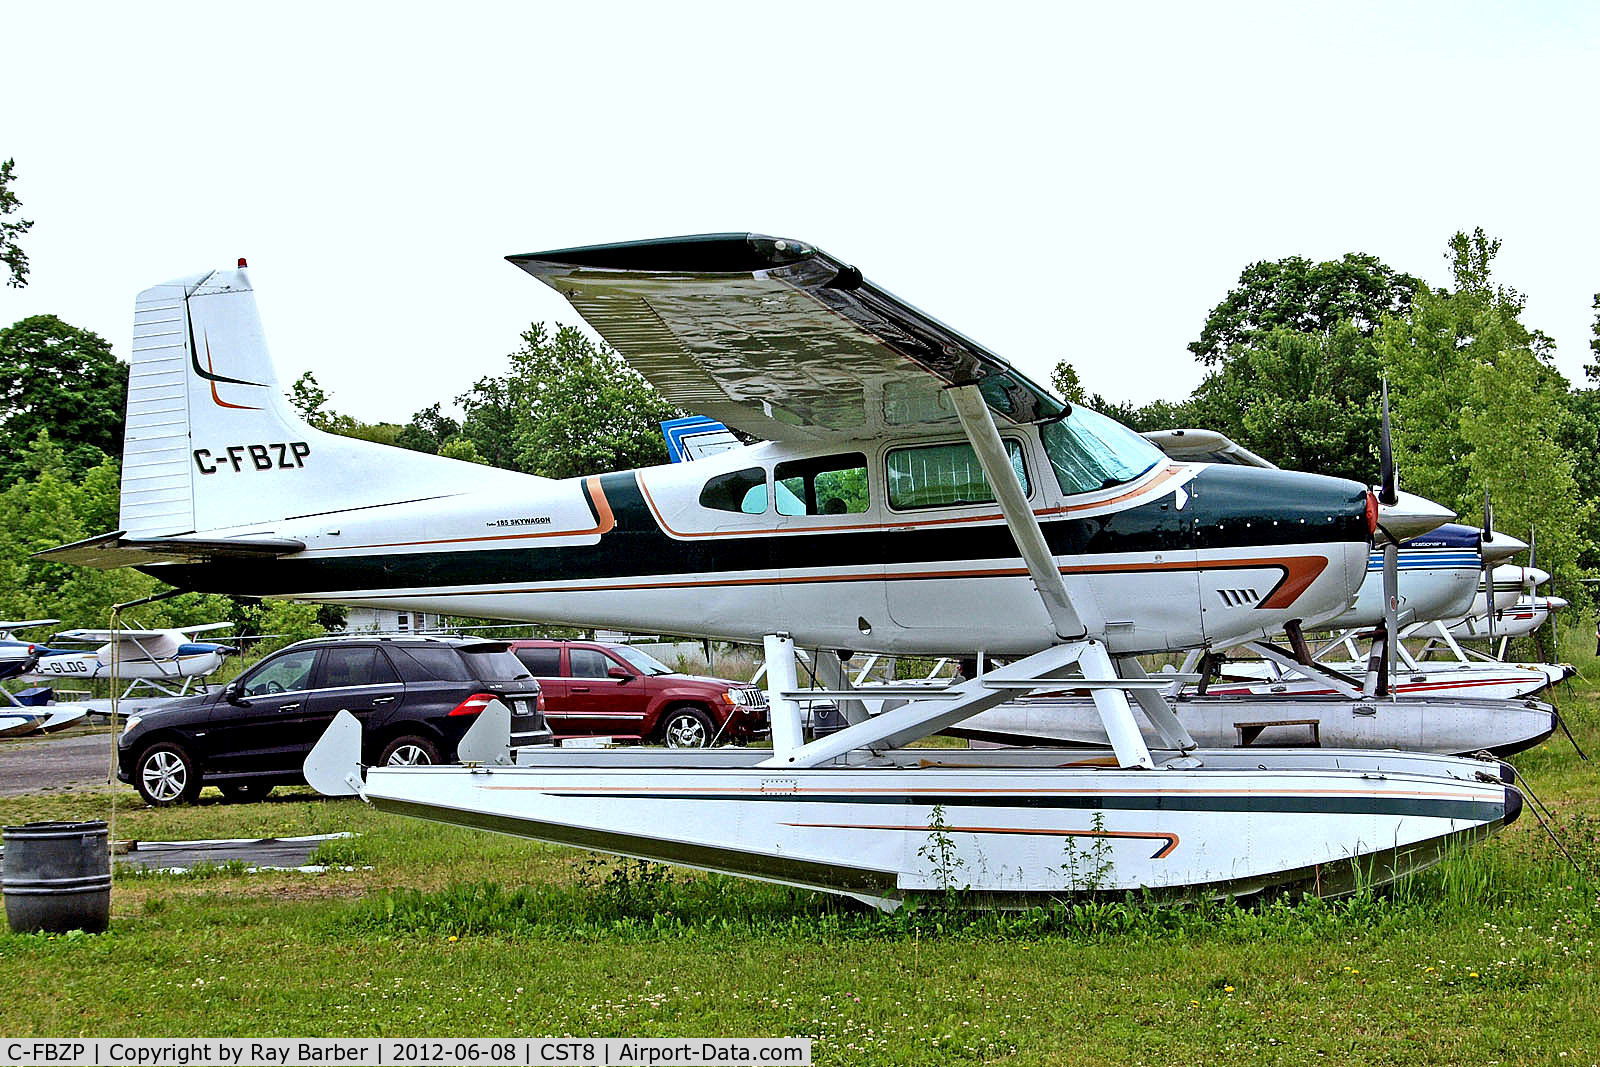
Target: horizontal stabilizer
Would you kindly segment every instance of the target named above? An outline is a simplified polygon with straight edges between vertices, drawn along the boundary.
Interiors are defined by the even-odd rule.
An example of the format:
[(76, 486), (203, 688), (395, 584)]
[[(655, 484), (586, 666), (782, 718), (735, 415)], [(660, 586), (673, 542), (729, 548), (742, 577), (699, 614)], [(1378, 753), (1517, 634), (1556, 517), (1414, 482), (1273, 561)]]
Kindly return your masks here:
[(215, 539), (180, 538), (126, 538), (123, 531), (117, 531), (35, 553), (35, 558), (103, 569), (166, 563), (191, 563), (230, 559), (267, 559), (290, 555), (305, 550), (304, 542), (274, 538), (237, 538)]

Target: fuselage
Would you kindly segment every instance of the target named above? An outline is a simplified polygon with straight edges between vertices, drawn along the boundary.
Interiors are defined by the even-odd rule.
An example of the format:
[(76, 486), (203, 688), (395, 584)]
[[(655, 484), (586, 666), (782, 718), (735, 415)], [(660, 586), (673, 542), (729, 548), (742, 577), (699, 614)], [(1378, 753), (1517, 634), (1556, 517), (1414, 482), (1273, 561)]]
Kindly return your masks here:
[[(1414, 622), (1457, 618), (1471, 610), (1475, 596), (1481, 602), (1478, 583), (1481, 575), (1480, 530), (1453, 522), (1420, 537), (1401, 542), (1397, 562), (1397, 586), (1399, 594), (1399, 622), (1403, 626)], [(1383, 586), (1383, 551), (1374, 549), (1369, 556), (1366, 576), (1351, 609), (1332, 621), (1331, 628), (1340, 629), (1381, 625), (1384, 619)]]
[[(681, 464), (558, 481), (528, 478), (524, 491), (500, 488), (384, 506), (310, 514), (262, 525), (207, 532), (207, 536), (271, 536), (304, 542), (305, 551), (277, 560), (153, 565), (147, 571), (187, 589), (748, 641), (787, 631), (803, 646), (897, 653), (1027, 653), (1057, 639), (1008, 528), (991, 499), (961, 436), (947, 434), (810, 447), (764, 443)], [(1277, 632), (1291, 619), (1313, 627), (1346, 611), (1365, 576), (1371, 542), (1368, 493), (1356, 483), (1278, 470), (1176, 463), (1161, 457), (1127, 480), (1075, 493), (1034, 425), (1001, 431), (1029, 501), (1074, 598), (1098, 612), (1113, 652), (1153, 652), (1232, 643)]]

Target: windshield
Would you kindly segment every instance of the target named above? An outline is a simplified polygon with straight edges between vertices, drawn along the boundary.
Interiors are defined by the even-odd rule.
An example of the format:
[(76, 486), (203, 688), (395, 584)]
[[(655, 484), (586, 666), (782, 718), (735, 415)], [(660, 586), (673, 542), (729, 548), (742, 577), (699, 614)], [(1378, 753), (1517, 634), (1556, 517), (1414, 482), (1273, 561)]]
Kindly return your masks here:
[(675, 673), (671, 669), (641, 650), (627, 646), (616, 646), (612, 650), (645, 676)]
[(1165, 457), (1160, 450), (1137, 433), (1108, 418), (1083, 407), (1074, 405), (1068, 417), (1040, 425), (1041, 438), (1063, 492), (1070, 495), (1100, 490), (1133, 479), (1149, 470)]

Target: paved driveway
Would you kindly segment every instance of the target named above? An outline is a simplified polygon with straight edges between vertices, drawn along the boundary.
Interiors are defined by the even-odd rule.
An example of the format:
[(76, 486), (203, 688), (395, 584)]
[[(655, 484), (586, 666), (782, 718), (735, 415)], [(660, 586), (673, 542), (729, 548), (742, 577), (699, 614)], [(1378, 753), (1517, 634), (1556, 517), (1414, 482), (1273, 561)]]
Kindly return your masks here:
[[(107, 731), (92, 734), (74, 734), (62, 737), (0, 740), (0, 797), (70, 789), (106, 787), (112, 739)], [(129, 788), (118, 782), (118, 789)]]

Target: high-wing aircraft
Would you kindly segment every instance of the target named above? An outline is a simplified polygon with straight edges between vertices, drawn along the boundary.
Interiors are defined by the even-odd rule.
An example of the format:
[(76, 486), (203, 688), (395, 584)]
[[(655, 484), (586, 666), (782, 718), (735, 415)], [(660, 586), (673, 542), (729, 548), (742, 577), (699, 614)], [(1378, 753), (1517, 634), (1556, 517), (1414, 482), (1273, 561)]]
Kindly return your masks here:
[(135, 629), (105, 630), (80, 629), (61, 632), (51, 637), (51, 643), (89, 643), (99, 646), (89, 651), (40, 646), (35, 664), (21, 675), (26, 679), (51, 681), (74, 680), (85, 681), (116, 677), (120, 680), (139, 683), (171, 695), (182, 695), (195, 680), (217, 672), (226, 656), (239, 651), (233, 646), (193, 640), (199, 633), (232, 628), (232, 623), (215, 623), (186, 627), (150, 630)]
[[(280, 396), (244, 271), (215, 272), (147, 290), (137, 303), (120, 530), (49, 554), (93, 566), (136, 565), (179, 588), (765, 641), (773, 703), (773, 750), (689, 755), (544, 753), (545, 765), (504, 766), (494, 704), (473, 728), (482, 767), (360, 771), (339, 722), (307, 764), (312, 783), (411, 814), (847, 893), (883, 906), (938, 882), (917, 850), (932, 818), (943, 818), (978, 892), (1011, 895), (1062, 890), (1062, 842), (1094, 836), (1112, 850), (1112, 873), (1099, 888), (1204, 886), (1227, 892), (1291, 882), (1336, 889), (1359, 866), (1383, 880), (1432, 860), (1449, 842), (1515, 818), (1522, 801), (1499, 764), (1392, 753), (1199, 754), (1136, 654), (1235, 642), (1337, 617), (1357, 594), (1378, 523), (1403, 538), (1443, 522), (1438, 506), (1315, 475), (1172, 461), (1140, 436), (1085, 408), (1065, 405), (991, 352), (866, 281), (859, 271), (799, 241), (726, 234), (554, 251), (511, 260), (560, 292), (671, 401), (764, 441), (688, 463), (555, 482), (315, 432)], [(1008, 653), (1013, 663), (808, 743), (800, 735), (794, 643), (833, 651)], [(940, 761), (903, 745), (1016, 695), (1070, 677), (1094, 693), (1112, 751), (1081, 766), (1050, 753)], [(1167, 746), (1152, 753), (1131, 713), (1130, 693)]]

